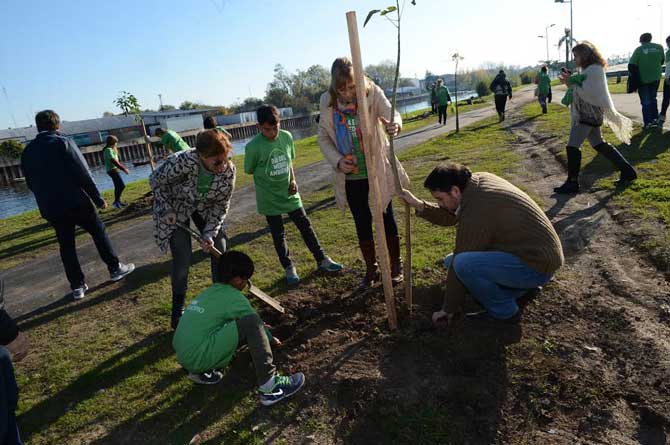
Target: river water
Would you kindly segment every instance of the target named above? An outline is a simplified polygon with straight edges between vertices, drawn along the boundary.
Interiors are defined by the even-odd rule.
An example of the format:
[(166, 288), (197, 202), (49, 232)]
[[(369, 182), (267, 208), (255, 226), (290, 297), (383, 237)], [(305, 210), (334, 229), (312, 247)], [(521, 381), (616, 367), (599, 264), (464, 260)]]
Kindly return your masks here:
[[(19, 182), (12, 186), (0, 186), (0, 219), (19, 214), (37, 208), (36, 202), (33, 195), (24, 183)], [(129, 175), (122, 174), (124, 181), (128, 183), (148, 178), (150, 171), (150, 166), (146, 165), (134, 167), (131, 162), (124, 163), (129, 170)], [(101, 191), (113, 189), (113, 184), (111, 178), (107, 175), (103, 166), (91, 168), (91, 172), (94, 180)], [(399, 104), (398, 111), (402, 114), (410, 113), (430, 106), (428, 100), (408, 105)], [(305, 130), (291, 130), (295, 140), (298, 140), (313, 135), (315, 131), (314, 128)], [(244, 152), (244, 147), (250, 139), (233, 141), (234, 154), (240, 154)], [(459, 93), (459, 97), (463, 95), (463, 93)]]

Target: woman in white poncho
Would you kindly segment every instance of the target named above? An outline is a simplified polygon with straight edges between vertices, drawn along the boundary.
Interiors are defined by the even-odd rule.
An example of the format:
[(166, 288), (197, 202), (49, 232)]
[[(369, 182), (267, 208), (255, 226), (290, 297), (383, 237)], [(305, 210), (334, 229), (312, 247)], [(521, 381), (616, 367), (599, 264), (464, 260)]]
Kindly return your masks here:
[(580, 73), (572, 75), (568, 72), (561, 74), (560, 81), (572, 89), (573, 99), (571, 105), (571, 130), (567, 147), (568, 167), (568, 178), (564, 184), (554, 189), (556, 193), (568, 194), (580, 192), (578, 180), (581, 162), (581, 145), (587, 138), (592, 147), (612, 163), (621, 172), (617, 185), (623, 185), (637, 178), (637, 174), (633, 168), (615, 147), (603, 140), (601, 129), (602, 124), (607, 124), (621, 142), (629, 144), (633, 128), (631, 120), (619, 113), (615, 108), (608, 89), (605, 73), (606, 62), (595, 46), (589, 42), (584, 41), (572, 48), (573, 54)]

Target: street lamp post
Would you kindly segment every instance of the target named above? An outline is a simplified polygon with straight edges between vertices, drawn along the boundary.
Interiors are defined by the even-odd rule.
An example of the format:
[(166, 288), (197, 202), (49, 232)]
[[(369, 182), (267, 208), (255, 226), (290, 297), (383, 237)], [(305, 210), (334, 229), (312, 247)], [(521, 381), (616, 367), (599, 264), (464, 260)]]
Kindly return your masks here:
[(571, 58), (573, 57), (572, 54), (572, 48), (574, 32), (573, 27), (573, 0), (554, 0), (556, 4), (557, 3), (569, 3), (570, 5), (570, 36), (568, 44), (570, 49)]
[(455, 73), (454, 77), (455, 87), (455, 103), (456, 125), (456, 133), (460, 132), (459, 131), (459, 122), (458, 99), (458, 94), (457, 75), (458, 65), (459, 61), (465, 58), (457, 52), (452, 55), (452, 59), (455, 63)]
[(549, 52), (548, 30), (548, 29), (556, 25), (554, 24), (552, 24), (545, 27), (545, 31), (546, 47), (547, 61), (551, 60), (550, 59)]

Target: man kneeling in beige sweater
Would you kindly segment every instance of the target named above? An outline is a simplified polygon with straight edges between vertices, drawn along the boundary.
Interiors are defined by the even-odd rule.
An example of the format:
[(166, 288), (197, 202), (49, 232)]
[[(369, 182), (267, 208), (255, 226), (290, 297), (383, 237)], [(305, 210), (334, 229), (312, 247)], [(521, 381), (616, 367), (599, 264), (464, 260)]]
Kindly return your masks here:
[(493, 174), (484, 172), (473, 173), (466, 167), (457, 163), (437, 166), (426, 178), (424, 185), (436, 200), (437, 204), (427, 202), (417, 198), (411, 192), (404, 190), (400, 197), (416, 210), (417, 215), (435, 224), (443, 226), (456, 226), (455, 250), (445, 260), (445, 265), (448, 269), (445, 298), (442, 310), (433, 314), (433, 322), (437, 325), (444, 325), (462, 311), (466, 290), (485, 308), (484, 312), (469, 315), (477, 319), (505, 321), (515, 323), (520, 320), (517, 299), (530, 290), (546, 284), (563, 264), (564, 259), (560, 240), (551, 223), (542, 210), (528, 195), (509, 182)]

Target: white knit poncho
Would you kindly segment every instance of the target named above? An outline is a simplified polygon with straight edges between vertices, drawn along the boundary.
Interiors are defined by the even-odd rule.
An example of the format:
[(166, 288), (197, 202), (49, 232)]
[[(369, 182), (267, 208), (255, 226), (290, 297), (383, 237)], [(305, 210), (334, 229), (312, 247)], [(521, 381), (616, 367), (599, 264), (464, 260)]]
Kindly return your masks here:
[[(633, 127), (632, 121), (617, 111), (615, 107), (611, 96), (608, 89), (604, 68), (597, 64), (592, 64), (581, 71), (586, 77), (582, 86), (574, 85), (574, 94), (579, 96), (579, 98), (588, 104), (600, 108), (603, 112), (603, 122), (610, 127), (618, 139), (626, 144), (630, 144)], [(580, 120), (574, 102), (571, 108), (571, 117), (573, 125)]]

